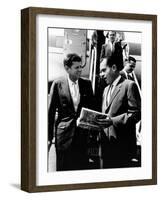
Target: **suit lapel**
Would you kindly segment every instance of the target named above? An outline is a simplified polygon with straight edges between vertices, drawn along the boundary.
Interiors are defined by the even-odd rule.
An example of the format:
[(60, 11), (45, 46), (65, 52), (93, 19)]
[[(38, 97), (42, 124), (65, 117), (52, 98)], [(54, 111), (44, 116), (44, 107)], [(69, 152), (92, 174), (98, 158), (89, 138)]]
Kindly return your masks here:
[(116, 97), (120, 90), (121, 85), (120, 84), (116, 86), (111, 96), (108, 106), (109, 107), (114, 99)]
[(108, 85), (105, 89), (103, 95), (102, 107), (102, 111), (104, 114), (108, 106), (107, 101), (107, 97), (109, 92), (110, 86)]
[(119, 81), (114, 90), (111, 96), (109, 103), (107, 107), (106, 112), (108, 111), (113, 101), (119, 93), (120, 91), (120, 87), (121, 89), (122, 84), (121, 84), (124, 79), (125, 78), (121, 77), (120, 81)]

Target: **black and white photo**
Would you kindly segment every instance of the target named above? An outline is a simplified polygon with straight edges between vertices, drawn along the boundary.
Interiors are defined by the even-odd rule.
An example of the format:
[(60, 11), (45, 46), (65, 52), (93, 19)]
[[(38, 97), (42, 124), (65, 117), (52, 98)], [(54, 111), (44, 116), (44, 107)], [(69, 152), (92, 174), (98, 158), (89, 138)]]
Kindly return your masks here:
[[(64, 29), (52, 28), (48, 28), (48, 88), (49, 93), (48, 136), (49, 154), (48, 167), (49, 171), (56, 171), (111, 168), (132, 167), (141, 167), (141, 141), (139, 140), (141, 132), (141, 61), (141, 32), (127, 32), (111, 30)], [(105, 118), (95, 119), (95, 123), (98, 127), (97, 131), (88, 125), (84, 127), (77, 124), (81, 112), (84, 108), (91, 109), (95, 112), (99, 111), (107, 115)], [(138, 128), (136, 132), (136, 125)]]
[(21, 175), (22, 189), (31, 192), (97, 188), (123, 186), (148, 185), (157, 184), (157, 144), (156, 125), (157, 95), (156, 91), (157, 81), (157, 47), (156, 43), (157, 39), (157, 16), (153, 15), (88, 11), (69, 10), (46, 8), (27, 8), (22, 10), (21, 24), (22, 28), (21, 37), (21, 47), (22, 85), (21, 89), (22, 95), (21, 161)]

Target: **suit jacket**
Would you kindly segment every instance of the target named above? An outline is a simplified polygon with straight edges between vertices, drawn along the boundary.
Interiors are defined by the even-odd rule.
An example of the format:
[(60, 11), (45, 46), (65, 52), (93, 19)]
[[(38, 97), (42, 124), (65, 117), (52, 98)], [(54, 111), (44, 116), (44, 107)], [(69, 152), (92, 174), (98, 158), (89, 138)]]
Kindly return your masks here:
[(116, 57), (120, 59), (120, 62), (123, 62), (123, 57), (121, 43), (119, 42), (114, 42), (113, 46), (113, 50), (111, 50), (111, 45), (109, 41), (105, 44), (103, 45), (102, 46), (100, 58), (100, 60), (101, 62), (103, 58), (107, 58), (113, 54), (111, 53), (115, 53)]
[(122, 71), (124, 70), (120, 71), (120, 74), (123, 78), (127, 79), (127, 77), (124, 71)]
[[(51, 141), (53, 137), (53, 130), (55, 126), (55, 136), (56, 148), (59, 150), (64, 150), (68, 148), (71, 144), (75, 136), (76, 129), (79, 131), (78, 127), (76, 127), (76, 121), (80, 113), (82, 107), (92, 108), (93, 104), (93, 93), (91, 83), (90, 81), (80, 78), (78, 81), (80, 96), (80, 102), (78, 106), (77, 112), (75, 112), (75, 111), (68, 83), (67, 77), (61, 77), (54, 81), (51, 87), (49, 104), (48, 119), (48, 131), (49, 141)], [(55, 122), (55, 115), (57, 111), (57, 119)]]
[[(110, 101), (106, 109), (105, 113), (108, 113), (111, 118), (113, 122), (113, 125), (109, 127), (109, 128), (108, 132), (110, 136), (114, 136), (120, 143), (120, 144), (129, 155), (135, 151), (136, 143), (136, 133), (135, 126), (137, 122), (141, 119), (141, 102), (140, 97), (137, 86), (133, 81), (125, 79), (121, 77), (113, 92), (111, 96)], [(109, 86), (107, 86), (104, 91), (103, 99), (105, 97), (109, 89)]]

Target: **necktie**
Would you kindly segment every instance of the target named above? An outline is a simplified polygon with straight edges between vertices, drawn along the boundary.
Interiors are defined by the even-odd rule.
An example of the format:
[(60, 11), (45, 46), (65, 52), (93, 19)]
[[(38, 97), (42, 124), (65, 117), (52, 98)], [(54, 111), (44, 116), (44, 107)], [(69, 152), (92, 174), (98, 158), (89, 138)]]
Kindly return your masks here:
[[(110, 85), (109, 88), (108, 93), (106, 97), (106, 109), (104, 110), (106, 110), (110, 102), (113, 90), (113, 85)], [(111, 136), (112, 136), (116, 138), (116, 135), (112, 133), (111, 135), (110, 129), (110, 127), (107, 128), (106, 129), (105, 127), (104, 132), (109, 139), (110, 139)]]
[(107, 99), (107, 104), (108, 106), (111, 98), (112, 93), (113, 85), (111, 85), (108, 92)]
[(105, 88), (105, 92), (103, 96), (102, 108), (102, 112), (105, 113), (105, 111), (106, 111), (109, 104), (112, 93), (112, 89), (113, 85), (112, 88), (110, 85), (109, 88), (106, 90)]
[(73, 101), (75, 109), (76, 112), (79, 102), (79, 91), (78, 91), (76, 83), (73, 82), (72, 86), (73, 84), (73, 93), (72, 98), (73, 96)]
[(127, 74), (128, 79), (134, 81), (134, 78), (131, 76), (133, 75)]

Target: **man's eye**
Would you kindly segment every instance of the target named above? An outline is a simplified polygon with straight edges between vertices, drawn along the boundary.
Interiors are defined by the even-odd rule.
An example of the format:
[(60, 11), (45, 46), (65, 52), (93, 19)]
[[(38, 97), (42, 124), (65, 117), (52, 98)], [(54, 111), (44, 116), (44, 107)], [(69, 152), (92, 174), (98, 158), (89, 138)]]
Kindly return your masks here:
[(101, 72), (105, 72), (107, 70), (105, 69), (103, 70), (101, 70)]

